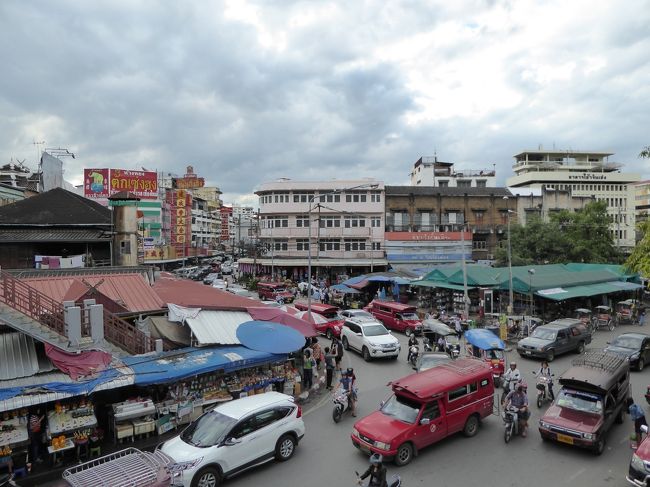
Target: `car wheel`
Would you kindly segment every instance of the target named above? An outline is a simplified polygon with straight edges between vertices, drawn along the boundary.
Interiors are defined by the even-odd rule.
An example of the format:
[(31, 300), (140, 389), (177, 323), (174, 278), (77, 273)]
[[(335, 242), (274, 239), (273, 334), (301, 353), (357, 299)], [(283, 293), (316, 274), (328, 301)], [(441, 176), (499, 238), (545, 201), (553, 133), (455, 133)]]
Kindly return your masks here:
[(614, 330), (616, 325), (615, 324), (614, 322), (610, 321), (608, 325), (608, 327), (609, 331), (613, 331)]
[(551, 362), (554, 360), (555, 356), (555, 352), (552, 350), (551, 350), (547, 352), (546, 357), (547, 362)]
[(584, 342), (579, 342), (577, 348), (576, 346), (576, 351), (578, 354), (582, 354), (583, 353), (585, 349), (585, 345)]
[(349, 350), (350, 349), (348, 339), (347, 341), (347, 337), (343, 337), (342, 342), (343, 343), (343, 347), (345, 350)]
[(275, 456), (278, 461), (286, 461), (290, 459), (294, 454), (296, 445), (296, 441), (293, 436), (285, 433), (278, 441), (276, 445), (275, 452)]
[(192, 487), (216, 487), (220, 485), (221, 481), (221, 476), (219, 472), (216, 468), (212, 467), (206, 467), (198, 472), (193, 478), (192, 483)]
[(624, 420), (624, 412), (623, 408), (621, 408), (615, 419), (616, 424), (623, 424)]
[(605, 448), (605, 442), (604, 438), (600, 438), (602, 439), (599, 439), (595, 446), (594, 451), (595, 455), (600, 455), (604, 452)]
[(408, 338), (409, 337), (411, 336), (413, 332), (410, 328), (406, 328), (405, 330), (405, 334)]
[(478, 431), (479, 427), (479, 420), (475, 415), (471, 415), (466, 421), (463, 431), (464, 436), (468, 437), (472, 437), (476, 435)]
[(412, 445), (409, 443), (403, 443), (398, 449), (396, 455), (394, 459), (396, 465), (401, 467), (406, 465), (411, 462), (414, 453)]
[(330, 329), (328, 329), (326, 333), (326, 337), (330, 340), (332, 340), (333, 336), (332, 330)]
[(368, 362), (372, 359), (371, 358), (368, 348), (364, 346), (362, 350), (362, 356), (365, 361)]
[(641, 358), (639, 358), (637, 365), (637, 371), (639, 371), (639, 372), (643, 370), (645, 363), (644, 365), (644, 360), (641, 356)]

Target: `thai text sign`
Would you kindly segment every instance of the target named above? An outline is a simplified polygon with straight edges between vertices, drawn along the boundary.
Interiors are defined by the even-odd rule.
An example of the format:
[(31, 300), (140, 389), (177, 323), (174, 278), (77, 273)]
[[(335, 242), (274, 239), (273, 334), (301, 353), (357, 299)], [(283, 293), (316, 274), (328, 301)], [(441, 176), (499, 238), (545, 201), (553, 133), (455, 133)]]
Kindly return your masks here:
[(185, 256), (186, 249), (190, 246), (191, 224), (191, 195), (185, 190), (174, 190), (168, 192), (167, 197), (170, 207), (171, 225), (170, 229), (171, 237), (171, 243), (176, 249), (179, 254)]
[[(385, 239), (391, 241), (460, 241), (463, 237), (460, 232), (385, 232)], [(468, 232), (465, 232), (464, 238), (467, 242), (472, 240), (472, 234)]]
[(142, 199), (156, 199), (158, 196), (158, 180), (156, 172), (146, 171), (136, 171), (120, 169), (84, 169), (84, 196), (88, 198), (107, 198), (121, 191), (127, 191)]
[(192, 189), (201, 188), (205, 186), (205, 182), (204, 178), (194, 177), (185, 177), (183, 178), (173, 178), (173, 184), (174, 188), (179, 189)]
[(110, 195), (109, 183), (110, 179), (110, 170), (105, 168), (103, 169), (84, 169), (84, 196), (87, 198), (108, 198)]

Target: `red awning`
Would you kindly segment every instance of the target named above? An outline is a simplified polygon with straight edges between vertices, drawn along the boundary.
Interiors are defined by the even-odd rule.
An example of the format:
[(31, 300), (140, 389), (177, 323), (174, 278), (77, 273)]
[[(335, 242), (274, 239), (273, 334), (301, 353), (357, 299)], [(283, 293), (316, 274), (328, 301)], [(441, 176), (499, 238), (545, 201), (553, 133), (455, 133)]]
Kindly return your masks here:
[(305, 337), (313, 337), (319, 335), (312, 324), (304, 320), (291, 315), (279, 308), (267, 306), (263, 307), (251, 307), (246, 309), (254, 320), (265, 321), (269, 321), (282, 324), (292, 328), (298, 331)]
[(57, 348), (50, 344), (45, 343), (45, 351), (47, 356), (58, 369), (67, 374), (75, 381), (80, 377), (90, 376), (105, 369), (111, 362), (111, 354), (101, 351), (84, 351), (80, 353), (69, 353)]

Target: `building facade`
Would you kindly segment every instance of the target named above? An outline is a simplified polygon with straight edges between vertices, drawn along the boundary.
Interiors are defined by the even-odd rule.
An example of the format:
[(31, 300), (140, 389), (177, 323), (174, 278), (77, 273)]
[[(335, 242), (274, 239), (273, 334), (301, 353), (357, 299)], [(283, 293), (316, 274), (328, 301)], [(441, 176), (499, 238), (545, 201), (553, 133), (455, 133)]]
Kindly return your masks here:
[(257, 214), (256, 209), (250, 206), (232, 205), (232, 214), (229, 219), (229, 232), (230, 236), (233, 241), (236, 248), (242, 248), (249, 245), (256, 238), (257, 220)]
[[(262, 184), (256, 192), (259, 197), (259, 236), (266, 249), (265, 255), (255, 261), (256, 265), (283, 271), (287, 276), (300, 279), (307, 275), (308, 257), (311, 252), (313, 275), (327, 276), (333, 279), (337, 276), (387, 268), (383, 248), (384, 238), (384, 186), (382, 182), (374, 179), (320, 181), (309, 182), (284, 179)], [(244, 263), (253, 263), (253, 259), (240, 259)]]
[(650, 210), (650, 180), (644, 180), (646, 181), (641, 181), (632, 185), (634, 192), (635, 204), (635, 215), (637, 222), (647, 221)]
[(606, 201), (611, 223), (610, 228), (615, 243), (624, 250), (630, 250), (635, 244), (635, 196), (633, 184), (640, 180), (640, 175), (620, 172), (622, 164), (608, 161), (613, 154), (608, 152), (557, 150), (538, 150), (534, 151), (525, 151), (516, 155), (513, 170), (516, 175), (507, 179), (507, 186), (519, 188), (542, 188), (569, 191), (573, 197), (583, 198), (588, 197)]
[(589, 203), (596, 200), (594, 196), (575, 196), (568, 190), (557, 190), (544, 187), (540, 188), (509, 188), (510, 192), (516, 196), (516, 213), (513, 218), (513, 222), (516, 218), (518, 224), (524, 226), (534, 218), (539, 218), (543, 221), (548, 223), (552, 214), (561, 210), (567, 209), (573, 211), (578, 211), (583, 208)]
[(413, 168), (410, 174), (411, 186), (418, 186), (449, 187), (496, 187), (496, 172), (493, 164), (493, 169), (465, 169), (455, 170), (454, 163), (439, 161), (436, 156), (432, 157), (421, 157), (414, 163)]
[(509, 211), (515, 211), (516, 200), (507, 188), (470, 188), (395, 186), (386, 186), (385, 226), (387, 259), (390, 264), (431, 264), (460, 261), (463, 257), (477, 261), (491, 261), (495, 259), (496, 249), (506, 241)]

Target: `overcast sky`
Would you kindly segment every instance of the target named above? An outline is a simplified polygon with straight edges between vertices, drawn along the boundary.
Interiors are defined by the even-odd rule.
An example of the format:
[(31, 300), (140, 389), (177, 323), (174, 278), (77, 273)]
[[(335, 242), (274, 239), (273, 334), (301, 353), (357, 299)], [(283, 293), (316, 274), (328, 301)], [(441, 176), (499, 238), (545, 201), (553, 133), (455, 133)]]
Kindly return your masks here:
[(65, 159), (66, 179), (80, 184), (83, 167), (145, 168), (183, 173), (187, 164), (224, 192), (224, 200), (257, 203), (249, 195), (258, 183), (284, 176), (299, 179), (377, 177), (389, 184), (407, 184), (411, 165), (421, 156), (437, 155), (461, 168), (490, 168), (494, 162), (500, 183), (510, 176), (513, 154), (535, 148), (613, 151), (626, 168), (650, 178), (650, 162), (638, 159), (639, 150), (650, 143), (650, 0), (576, 0), (450, 1), (385, 0), (305, 1), (238, 0), (226, 1), (44, 1), (1, 0), (0, 5), (0, 163), (20, 159), (34, 170), (38, 143), (71, 149), (78, 159)]

